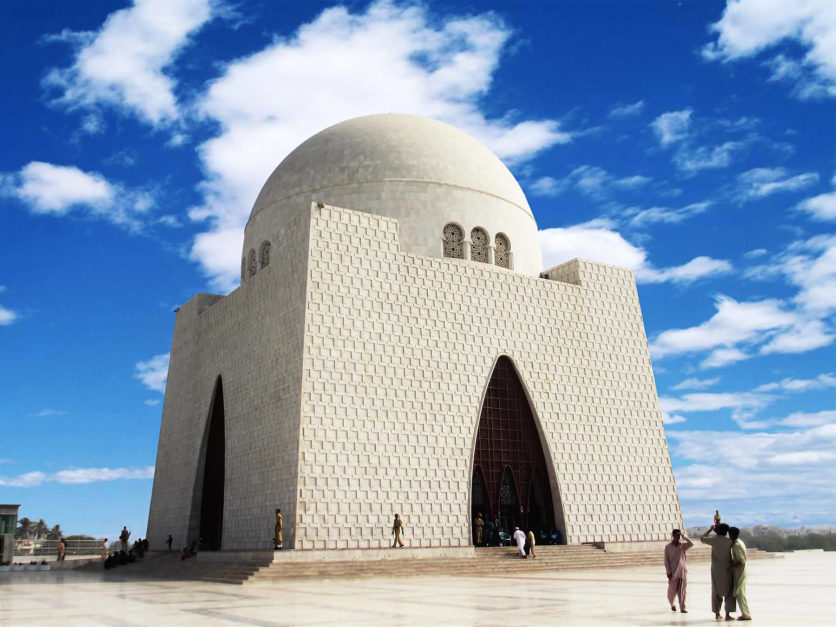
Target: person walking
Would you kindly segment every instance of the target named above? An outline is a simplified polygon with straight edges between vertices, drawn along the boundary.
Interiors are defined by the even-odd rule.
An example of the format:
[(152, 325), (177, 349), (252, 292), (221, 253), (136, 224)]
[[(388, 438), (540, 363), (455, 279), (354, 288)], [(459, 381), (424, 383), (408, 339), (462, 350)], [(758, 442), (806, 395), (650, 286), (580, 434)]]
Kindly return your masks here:
[(741, 611), (741, 615), (738, 620), (745, 621), (752, 620), (748, 605), (746, 594), (746, 546), (739, 538), (740, 529), (731, 526), (728, 533), (732, 542), (731, 549), (731, 557), (732, 563), (729, 571), (732, 575), (733, 579), (733, 586), (732, 593)]
[(671, 542), (666, 545), (664, 552), (665, 565), (668, 582), (667, 598), (672, 611), (676, 611), (674, 599), (678, 597), (680, 612), (687, 613), (686, 604), (687, 571), (686, 560), (686, 551), (693, 546), (693, 542), (678, 529), (673, 529)]
[(61, 538), (58, 545), (58, 554), (57, 561), (65, 561), (66, 549), (65, 539)]
[(101, 554), (103, 559), (107, 559), (108, 555), (108, 540), (109, 539), (105, 538), (102, 543), (101, 548)]
[(394, 520), (392, 529), (392, 533), (394, 537), (393, 543), (392, 547), (395, 548), (397, 546), (399, 548), (404, 546), (404, 543), (401, 538), (404, 528), (403, 523), (398, 514), (396, 513), (394, 516)]
[(168, 551), (170, 552), (172, 550), (173, 538), (171, 534), (169, 534), (166, 543), (168, 547)]
[[(732, 579), (729, 570), (731, 566), (731, 541), (727, 536), (729, 527), (725, 522), (718, 525), (713, 525), (699, 538), (702, 543), (711, 546), (711, 575), (712, 593), (711, 606), (716, 620), (721, 620), (720, 610), (725, 602), (725, 618), (731, 621), (731, 613), (736, 612), (736, 603), (735, 598), (732, 594)], [(713, 531), (716, 535), (710, 535)]]
[(529, 530), (527, 534), (527, 543), (529, 547), (529, 554), (531, 558), (536, 558), (535, 549), (535, 536), (533, 530)]
[(524, 559), (526, 558), (525, 547), (525, 541), (526, 537), (524, 532), (518, 527), (516, 527), (513, 536), (513, 540), (516, 542), (518, 551), (520, 557)]

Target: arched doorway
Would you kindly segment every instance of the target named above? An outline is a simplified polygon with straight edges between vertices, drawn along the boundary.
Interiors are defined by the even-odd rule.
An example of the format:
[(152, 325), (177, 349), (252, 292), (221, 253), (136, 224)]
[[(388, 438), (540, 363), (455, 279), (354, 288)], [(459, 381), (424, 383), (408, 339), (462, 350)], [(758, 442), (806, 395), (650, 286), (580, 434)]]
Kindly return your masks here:
[(220, 550), (222, 541), (224, 498), (225, 464), (225, 422), (222, 378), (218, 377), (214, 392), (210, 413), (207, 423), (208, 432), (205, 438), (205, 443), (200, 510), (199, 534), (205, 548), (209, 550)]
[[(488, 385), (481, 410), (475, 448), (471, 504), (479, 498), (485, 519), (493, 521), (499, 518), (500, 530), (511, 535), (516, 525), (525, 530), (532, 529), (539, 538), (540, 530), (549, 533), (555, 526), (553, 506), (545, 456), (531, 409), (522, 384), (510, 358), (503, 356), (498, 359)], [(477, 475), (483, 483), (477, 484)]]

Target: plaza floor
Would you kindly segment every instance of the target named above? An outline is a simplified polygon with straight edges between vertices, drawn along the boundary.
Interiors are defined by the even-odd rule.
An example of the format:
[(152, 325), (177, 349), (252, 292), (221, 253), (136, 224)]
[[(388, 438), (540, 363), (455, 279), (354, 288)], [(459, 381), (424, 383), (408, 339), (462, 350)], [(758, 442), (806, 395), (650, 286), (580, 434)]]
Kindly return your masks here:
[[(387, 578), (343, 580), (301, 580), (275, 584), (249, 584), (242, 586), (196, 582), (142, 581), (118, 582), (105, 580), (101, 574), (76, 572), (0, 574), (0, 625), (110, 625), (115, 626), (164, 625), (480, 625), (716, 625), (709, 607), (710, 584), (707, 564), (693, 564), (689, 571), (688, 614), (671, 613), (665, 598), (666, 582), (660, 556), (660, 567), (542, 573), (509, 577), (498, 572), (484, 577), (403, 577), (397, 569)], [(755, 625), (836, 625), (836, 553), (800, 552), (773, 559), (752, 560), (749, 573), (749, 601)]]

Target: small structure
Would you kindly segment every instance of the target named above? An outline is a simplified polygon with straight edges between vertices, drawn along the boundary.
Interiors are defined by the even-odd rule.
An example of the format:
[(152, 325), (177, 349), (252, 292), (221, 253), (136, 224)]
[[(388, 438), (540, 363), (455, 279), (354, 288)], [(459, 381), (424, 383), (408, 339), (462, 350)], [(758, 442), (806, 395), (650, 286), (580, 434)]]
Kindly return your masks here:
[(0, 504), (0, 562), (10, 562), (13, 560), (14, 545), (14, 537), (18, 518), (19, 504)]

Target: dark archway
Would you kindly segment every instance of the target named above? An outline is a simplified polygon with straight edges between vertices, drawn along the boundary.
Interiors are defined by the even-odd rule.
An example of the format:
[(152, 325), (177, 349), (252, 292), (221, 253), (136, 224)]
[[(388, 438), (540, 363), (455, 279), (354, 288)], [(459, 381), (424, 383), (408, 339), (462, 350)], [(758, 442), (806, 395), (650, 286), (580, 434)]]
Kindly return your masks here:
[(225, 422), (223, 388), (222, 379), (218, 377), (214, 393), (210, 414), (207, 425), (208, 431), (204, 456), (200, 511), (199, 535), (206, 549), (211, 550), (220, 550), (222, 541), (224, 498), (225, 464)]
[(554, 512), (545, 456), (532, 411), (522, 384), (510, 358), (502, 356), (497, 361), (486, 391), (480, 415), (474, 458), (474, 482), (471, 502), (475, 503), (477, 486), (475, 481), (477, 472), (484, 480), (484, 511), (480, 509), (489, 521), (500, 517), (501, 530), (510, 534), (516, 525), (526, 530), (533, 529), (537, 535), (542, 530), (549, 532), (555, 527)]

